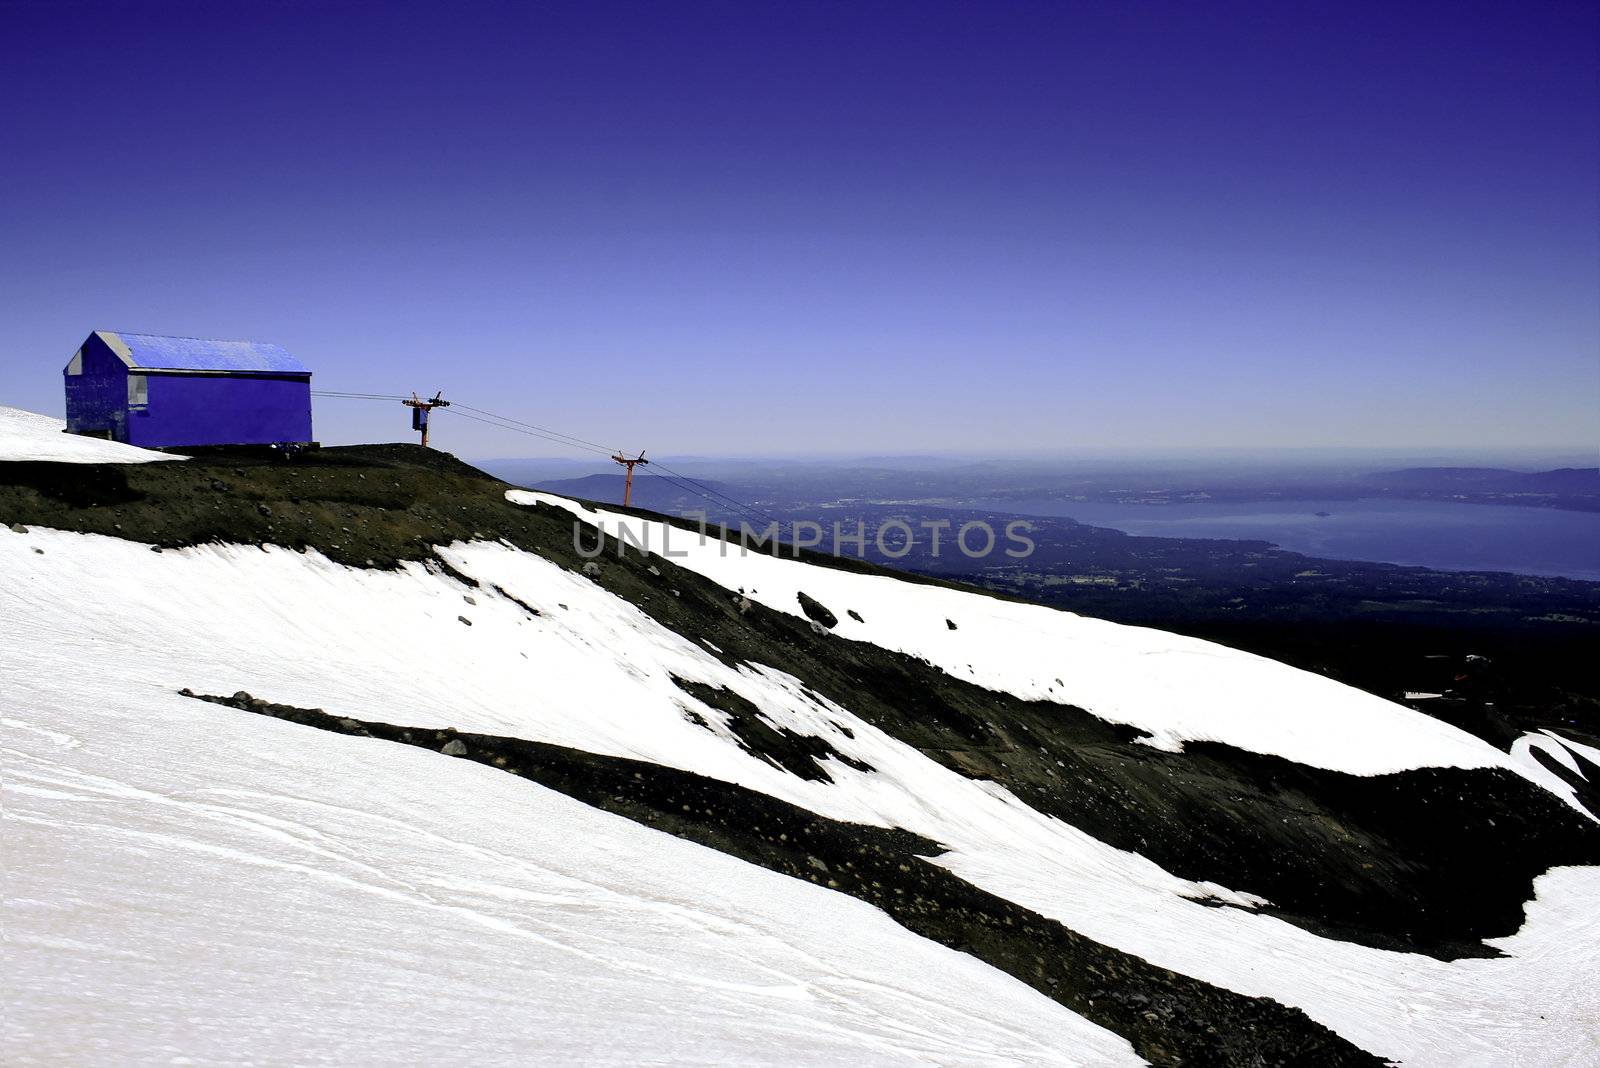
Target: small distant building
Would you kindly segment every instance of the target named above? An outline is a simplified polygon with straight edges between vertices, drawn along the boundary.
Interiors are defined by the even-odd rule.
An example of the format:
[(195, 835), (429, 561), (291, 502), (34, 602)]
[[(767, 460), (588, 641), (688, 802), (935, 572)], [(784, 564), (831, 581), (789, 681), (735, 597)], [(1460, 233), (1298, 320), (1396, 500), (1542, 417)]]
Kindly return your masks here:
[(74, 354), (64, 370), (67, 429), (73, 433), (102, 437), (142, 447), (175, 447), (208, 445), (306, 443), (313, 441), (309, 369), (278, 345), (241, 341), (213, 340), (95, 331)]

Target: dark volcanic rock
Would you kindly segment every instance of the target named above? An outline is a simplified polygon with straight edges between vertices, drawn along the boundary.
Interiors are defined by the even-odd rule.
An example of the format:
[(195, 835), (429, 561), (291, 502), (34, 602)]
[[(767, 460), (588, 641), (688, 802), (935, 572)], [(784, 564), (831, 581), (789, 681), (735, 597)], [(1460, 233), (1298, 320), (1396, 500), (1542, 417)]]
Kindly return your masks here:
[[(803, 779), (818, 781), (833, 781), (823, 760), (833, 760), (861, 771), (873, 771), (870, 765), (840, 752), (823, 738), (772, 725), (751, 701), (730, 690), (684, 679), (674, 675), (673, 682), (681, 689), (703, 703), (724, 713), (728, 728), (735, 736), (744, 750)], [(708, 726), (702, 716), (690, 710), (691, 718), (701, 726)]]
[(802, 591), (798, 591), (798, 600), (804, 614), (810, 619), (828, 629), (834, 628), (838, 622), (837, 616), (826, 607)]

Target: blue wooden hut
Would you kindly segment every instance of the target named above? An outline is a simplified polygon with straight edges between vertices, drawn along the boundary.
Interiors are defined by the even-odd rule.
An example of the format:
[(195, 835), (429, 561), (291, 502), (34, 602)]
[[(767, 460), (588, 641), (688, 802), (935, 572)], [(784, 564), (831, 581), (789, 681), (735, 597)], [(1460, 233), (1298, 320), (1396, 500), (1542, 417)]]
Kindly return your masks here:
[(68, 432), (104, 437), (146, 448), (233, 444), (311, 443), (312, 437), (310, 370), (279, 346), (246, 341), (214, 340), (95, 331), (73, 355), (64, 372)]

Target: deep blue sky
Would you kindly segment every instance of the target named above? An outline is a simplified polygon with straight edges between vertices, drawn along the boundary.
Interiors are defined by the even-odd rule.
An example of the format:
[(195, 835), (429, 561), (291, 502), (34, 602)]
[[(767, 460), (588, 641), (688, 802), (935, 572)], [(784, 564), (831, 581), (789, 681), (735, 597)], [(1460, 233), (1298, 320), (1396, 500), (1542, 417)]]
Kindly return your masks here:
[[(0, 78), (0, 402), (60, 413), (60, 366), (90, 328), (278, 341), (313, 366), (321, 389), (433, 391), (610, 444), (712, 454), (1206, 445), (1592, 446), (1600, 436), (1600, 106), (1593, 4), (1210, 4), (121, 4), (0, 0), (6, 58)], [(327, 441), (406, 437), (403, 409), (319, 401), (317, 431)], [(546, 444), (454, 421), (439, 443), (470, 455), (551, 455)]]

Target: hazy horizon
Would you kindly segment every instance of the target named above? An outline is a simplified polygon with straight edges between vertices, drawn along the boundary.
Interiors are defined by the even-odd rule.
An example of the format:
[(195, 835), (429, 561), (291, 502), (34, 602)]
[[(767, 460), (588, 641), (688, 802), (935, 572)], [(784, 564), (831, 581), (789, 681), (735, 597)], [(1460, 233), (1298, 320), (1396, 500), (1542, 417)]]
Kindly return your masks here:
[[(1104, 450), (1073, 455), (1038, 456), (1015, 453), (968, 453), (964, 454), (728, 456), (659, 454), (659, 459), (674, 469), (705, 478), (761, 477), (765, 473), (785, 470), (836, 470), (871, 469), (906, 472), (995, 468), (998, 474), (1126, 472), (1131, 475), (1156, 476), (1172, 473), (1215, 476), (1276, 475), (1281, 477), (1331, 475), (1431, 467), (1479, 467), (1531, 472), (1568, 468), (1590, 469), (1600, 467), (1600, 458), (1594, 451), (1538, 450), (1436, 450), (1412, 452), (1387, 450), (1307, 449), (1299, 450), (1190, 450), (1180, 454)], [(461, 456), (465, 460), (492, 472), (514, 470), (547, 481), (623, 473), (620, 466), (602, 458), (547, 456)]]
[[(1199, 447), (1171, 451), (1107, 446), (1055, 451), (1023, 450), (962, 450), (894, 452), (813, 452), (732, 454), (649, 452), (679, 462), (775, 464), (779, 463), (902, 462), (973, 463), (996, 461), (1044, 465), (1109, 461), (1192, 463), (1228, 462), (1253, 463), (1277, 459), (1286, 465), (1302, 462), (1389, 459), (1416, 461), (1435, 467), (1432, 461), (1499, 460), (1526, 463), (1533, 459), (1556, 466), (1595, 467), (1600, 460), (1600, 447), (1582, 448), (1552, 445), (1486, 449), (1470, 446), (1399, 449), (1385, 446)], [(550, 454), (455, 453), (463, 459), (512, 462), (592, 463), (605, 467), (608, 461)]]

